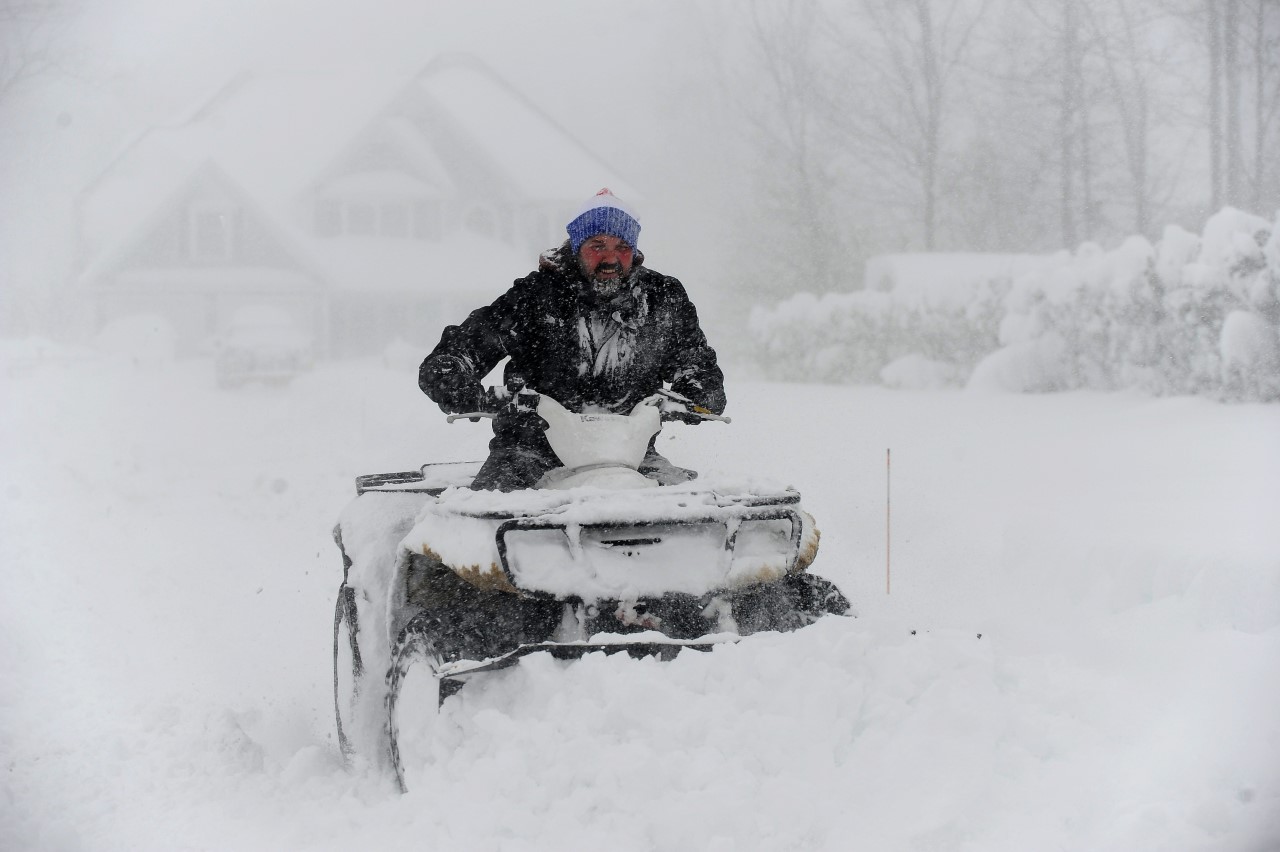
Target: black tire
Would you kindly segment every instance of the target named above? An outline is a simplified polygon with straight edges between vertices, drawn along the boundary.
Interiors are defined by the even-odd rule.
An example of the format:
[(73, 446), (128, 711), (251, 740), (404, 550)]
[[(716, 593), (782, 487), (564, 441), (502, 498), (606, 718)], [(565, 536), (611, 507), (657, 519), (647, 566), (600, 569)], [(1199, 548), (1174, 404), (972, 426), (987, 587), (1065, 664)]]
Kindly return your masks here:
[(848, 599), (834, 583), (816, 574), (807, 571), (788, 574), (783, 581), (797, 608), (816, 617), (823, 615), (835, 615), (840, 616), (851, 615), (851, 605)]
[(784, 576), (781, 580), (759, 584), (737, 593), (733, 599), (733, 616), (742, 635), (765, 631), (788, 632), (803, 628), (828, 615), (852, 615), (849, 601), (832, 582), (810, 572), (795, 572)]
[(335, 717), (339, 746), (345, 760), (349, 759), (355, 751), (351, 736), (354, 727), (354, 718), (358, 704), (360, 683), (364, 673), (364, 668), (359, 646), (359, 623), (354, 590), (344, 583), (339, 589), (335, 607), (334, 624), (334, 695)]
[(442, 685), (438, 672), (444, 658), (440, 650), (439, 622), (420, 613), (412, 619), (401, 632), (392, 655), (392, 663), (387, 674), (386, 723), (390, 761), (400, 792), (407, 792), (406, 765), (412, 773), (431, 761), (430, 750), (439, 716), (440, 705), (446, 695), (453, 691)]

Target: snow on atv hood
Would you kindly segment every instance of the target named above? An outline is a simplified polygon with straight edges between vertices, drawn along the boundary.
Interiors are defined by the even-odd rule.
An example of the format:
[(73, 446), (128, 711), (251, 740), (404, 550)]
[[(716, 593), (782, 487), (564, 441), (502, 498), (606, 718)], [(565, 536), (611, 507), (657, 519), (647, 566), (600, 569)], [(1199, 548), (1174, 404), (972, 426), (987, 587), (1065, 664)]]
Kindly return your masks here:
[(697, 595), (777, 579), (788, 571), (806, 567), (816, 553), (818, 533), (811, 517), (799, 507), (799, 494), (786, 486), (745, 477), (717, 477), (684, 484), (644, 490), (608, 490), (587, 486), (566, 490), (475, 491), (451, 487), (423, 507), (401, 546), (404, 552), (434, 556), (472, 583), (483, 588), (530, 591), (586, 600), (629, 599), (675, 592)]

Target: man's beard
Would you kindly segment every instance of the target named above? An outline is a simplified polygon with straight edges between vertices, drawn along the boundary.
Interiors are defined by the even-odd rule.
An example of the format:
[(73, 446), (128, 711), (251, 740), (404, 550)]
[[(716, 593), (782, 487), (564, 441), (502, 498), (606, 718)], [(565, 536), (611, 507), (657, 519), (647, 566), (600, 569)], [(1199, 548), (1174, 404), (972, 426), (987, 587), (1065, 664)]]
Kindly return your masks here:
[[(606, 298), (616, 295), (627, 283), (630, 277), (630, 273), (623, 273), (622, 264), (600, 264), (593, 274), (583, 274), (592, 285), (594, 291), (599, 295)], [(608, 272), (617, 272), (617, 276), (601, 276), (601, 271)]]
[(621, 277), (599, 278), (593, 276), (591, 280), (595, 291), (598, 295), (608, 298), (617, 294), (623, 287), (625, 283), (625, 279)]

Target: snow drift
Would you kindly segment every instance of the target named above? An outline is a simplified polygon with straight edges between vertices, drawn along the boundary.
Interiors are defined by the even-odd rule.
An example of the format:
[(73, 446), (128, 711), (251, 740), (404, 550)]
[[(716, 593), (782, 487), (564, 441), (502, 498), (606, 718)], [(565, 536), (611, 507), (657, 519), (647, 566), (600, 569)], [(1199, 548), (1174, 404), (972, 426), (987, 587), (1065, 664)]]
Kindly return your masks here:
[[(1280, 407), (1086, 393), (1017, 396), (729, 383), (733, 425), (676, 426), (660, 435), (663, 453), (712, 477), (743, 472), (796, 485), (824, 533), (817, 569), (850, 594), (860, 615), (662, 663), (608, 657), (567, 664), (537, 655), (448, 699), (424, 784), (406, 796), (343, 767), (335, 740), (331, 672), (333, 596), (342, 575), (330, 528), (352, 496), (355, 474), (411, 468), (428, 458), (482, 458), (488, 430), (444, 421), (407, 374), (370, 363), (324, 364), (287, 387), (216, 391), (210, 362), (160, 365), (87, 357), (0, 369), (4, 595), (0, 603), (0, 747), (7, 761), (0, 794), (0, 848), (78, 850), (443, 848), (448, 849), (876, 850), (1177, 849), (1235, 852), (1280, 844), (1280, 550), (1274, 521), (1280, 502)], [(892, 594), (885, 595), (885, 447), (893, 446)]]
[(838, 382), (881, 382), (892, 387), (930, 388), (943, 377), (952, 385), (1016, 392), (1135, 388), (1157, 395), (1192, 394), (1239, 401), (1280, 401), (1280, 224), (1228, 208), (1211, 217), (1199, 236), (1170, 225), (1156, 244), (1135, 236), (1109, 252), (1092, 243), (1050, 256), (898, 255), (869, 260), (865, 279), (872, 290), (816, 298), (804, 293), (772, 308), (756, 308), (750, 325), (761, 340), (760, 361), (768, 376)]

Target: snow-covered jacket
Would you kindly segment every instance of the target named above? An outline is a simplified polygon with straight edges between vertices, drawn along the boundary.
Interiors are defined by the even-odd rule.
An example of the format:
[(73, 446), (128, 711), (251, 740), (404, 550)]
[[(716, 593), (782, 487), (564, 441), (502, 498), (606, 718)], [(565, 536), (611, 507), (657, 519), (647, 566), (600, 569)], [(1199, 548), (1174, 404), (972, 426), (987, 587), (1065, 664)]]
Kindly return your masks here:
[(515, 283), (491, 304), (473, 311), (461, 324), (448, 327), (420, 370), (420, 387), (437, 402), (441, 400), (432, 378), (432, 359), (455, 357), (478, 381), (505, 356), (510, 357), (505, 376), (519, 375), (532, 390), (550, 395), (571, 410), (581, 411), (590, 406), (623, 414), (669, 381), (672, 389), (713, 412), (721, 413), (726, 405), (722, 371), (698, 321), (696, 311), (679, 280), (643, 267), (643, 255), (636, 251), (633, 268), (614, 297), (601, 297), (581, 272), (568, 243), (542, 254), (538, 269)]

